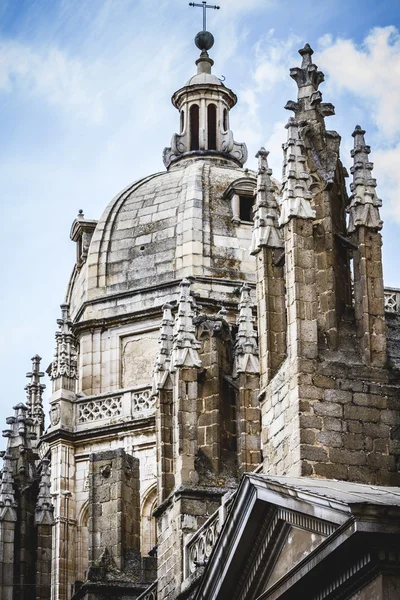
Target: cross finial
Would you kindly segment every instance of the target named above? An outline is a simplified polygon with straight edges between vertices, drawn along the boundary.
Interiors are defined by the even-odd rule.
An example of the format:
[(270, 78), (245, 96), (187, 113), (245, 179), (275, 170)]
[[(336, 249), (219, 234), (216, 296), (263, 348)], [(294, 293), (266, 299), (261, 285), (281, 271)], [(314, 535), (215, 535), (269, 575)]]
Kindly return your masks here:
[(220, 7), (216, 5), (208, 5), (205, 0), (200, 3), (191, 2), (190, 1), (189, 6), (195, 7), (199, 7), (203, 9), (203, 31), (206, 31), (206, 10), (209, 9), (220, 9)]

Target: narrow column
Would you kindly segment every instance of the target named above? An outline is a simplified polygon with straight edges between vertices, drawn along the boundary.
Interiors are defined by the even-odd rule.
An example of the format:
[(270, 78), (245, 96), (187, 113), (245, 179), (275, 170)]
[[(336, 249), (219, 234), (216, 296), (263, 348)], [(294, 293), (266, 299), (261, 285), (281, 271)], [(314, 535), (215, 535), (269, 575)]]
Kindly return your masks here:
[(3, 455), (3, 467), (0, 488), (0, 587), (2, 600), (13, 600), (14, 576), (15, 535), (15, 531), (17, 518), (17, 503), (15, 499), (14, 488), (14, 481), (12, 473), (12, 468), (11, 455), (7, 450)]
[(382, 204), (376, 193), (376, 180), (371, 177), (373, 165), (368, 158), (370, 147), (365, 144), (364, 136), (365, 132), (358, 125), (353, 133), (354, 141), (354, 148), (351, 152), (354, 162), (351, 171), (353, 178), (351, 189), (352, 194), (350, 198), (348, 231), (354, 243), (359, 248), (354, 253), (354, 296), (357, 336), (359, 340), (361, 352), (365, 364), (380, 367), (386, 364), (386, 332), (383, 277), (382, 264), (382, 237), (380, 231), (383, 225), (379, 212), (379, 208)]
[(269, 153), (262, 147), (256, 156), (259, 161), (255, 207), (254, 212), (254, 225), (251, 252), (256, 258), (257, 291), (258, 309), (258, 328), (261, 370), (261, 389), (265, 388), (280, 366), (286, 355), (286, 319), (284, 265), (284, 242), (282, 232), (278, 226), (278, 207), (271, 179), (272, 172), (268, 165), (267, 158)]
[(261, 461), (260, 445), (260, 419), (261, 415), (258, 397), (259, 387), (259, 365), (257, 339), (257, 334), (254, 328), (254, 319), (252, 313), (252, 305), (249, 286), (243, 285), (239, 304), (238, 331), (236, 338), (234, 366), (234, 375), (237, 379), (238, 388), (237, 399), (237, 439), (238, 469), (240, 474), (253, 470)]
[(41, 463), (41, 470), (39, 488), (39, 492), (36, 507), (35, 515), (36, 537), (37, 541), (36, 552), (36, 600), (48, 600), (51, 596), (51, 569), (52, 547), (52, 534), (54, 522), (53, 508), (50, 490), (50, 459), (44, 458)]

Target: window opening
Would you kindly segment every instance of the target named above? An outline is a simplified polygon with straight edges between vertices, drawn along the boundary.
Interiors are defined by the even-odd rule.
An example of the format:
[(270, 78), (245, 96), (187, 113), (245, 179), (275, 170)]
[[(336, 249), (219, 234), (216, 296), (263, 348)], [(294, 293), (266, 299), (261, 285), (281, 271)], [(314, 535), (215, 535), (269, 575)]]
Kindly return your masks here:
[(225, 132), (228, 130), (228, 113), (226, 107), (223, 112), (223, 128)]
[(199, 107), (196, 103), (190, 107), (190, 125), (191, 135), (190, 146), (190, 150), (199, 150)]
[(180, 114), (180, 131), (182, 134), (184, 130), (185, 120), (184, 115), (184, 111), (182, 110)]
[(254, 198), (250, 196), (239, 196), (239, 217), (241, 221), (253, 222), (253, 210)]
[(208, 150), (217, 150), (216, 129), (216, 104), (209, 104), (207, 108), (208, 130)]

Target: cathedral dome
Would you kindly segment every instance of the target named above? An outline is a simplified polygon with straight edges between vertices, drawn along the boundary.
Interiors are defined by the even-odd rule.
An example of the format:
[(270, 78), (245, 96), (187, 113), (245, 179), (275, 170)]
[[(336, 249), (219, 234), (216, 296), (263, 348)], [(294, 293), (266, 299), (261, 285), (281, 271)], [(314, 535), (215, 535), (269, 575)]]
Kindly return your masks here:
[(149, 308), (174, 299), (173, 291), (185, 276), (203, 281), (202, 297), (226, 298), (242, 281), (254, 281), (254, 259), (249, 253), (252, 230), (252, 210), (256, 178), (254, 173), (242, 167), (248, 157), (245, 144), (236, 142), (229, 126), (229, 112), (237, 103), (237, 96), (211, 73), (213, 62), (204, 48), (196, 62), (197, 74), (172, 95), (172, 103), (179, 112), (181, 132), (173, 134), (170, 147), (165, 149), (163, 156), (166, 171), (148, 176), (130, 185), (112, 200), (98, 222), (87, 221), (81, 213), (73, 223), (71, 237), (77, 244), (77, 261), (67, 294), (72, 318), (77, 321), (136, 311), (140, 298)]
[(72, 316), (76, 316), (84, 302), (131, 292), (138, 293), (153, 287), (168, 286), (184, 277), (200, 277), (215, 280), (225, 278), (234, 281), (252, 280), (254, 276), (253, 258), (248, 254), (252, 230), (249, 212), (247, 220), (240, 218), (240, 201), (252, 204), (254, 187), (256, 182), (254, 173), (237, 165), (236, 161), (221, 156), (205, 157), (189, 155), (166, 171), (148, 176), (127, 187), (110, 202), (95, 228), (84, 263), (75, 270), (69, 292)]

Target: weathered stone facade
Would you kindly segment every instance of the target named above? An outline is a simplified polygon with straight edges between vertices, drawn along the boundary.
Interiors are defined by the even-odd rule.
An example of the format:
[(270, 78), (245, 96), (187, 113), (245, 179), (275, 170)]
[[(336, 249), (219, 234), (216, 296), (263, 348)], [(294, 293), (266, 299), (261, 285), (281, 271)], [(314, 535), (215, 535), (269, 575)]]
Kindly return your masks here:
[[(198, 72), (172, 98), (180, 114), (181, 129), (164, 152), (165, 171), (135, 182), (113, 199), (98, 222), (79, 214), (73, 223), (70, 237), (77, 246), (77, 258), (58, 322), (55, 356), (47, 371), (52, 382), (49, 425), (44, 432), (40, 359), (35, 355), (27, 387), (27, 406), (18, 404), (9, 422), (0, 491), (0, 544), (2, 599), (38, 598), (56, 600), (117, 598), (172, 600), (176, 598), (296, 598), (306, 591), (308, 571), (314, 569), (313, 597), (326, 598), (351, 575), (353, 581), (339, 598), (363, 598), (370, 588), (383, 599), (398, 585), (399, 559), (389, 554), (398, 542), (399, 495), (396, 489), (370, 486), (400, 486), (400, 291), (383, 289), (380, 206), (362, 128), (355, 127), (351, 195), (347, 196), (344, 168), (339, 157), (340, 135), (326, 129), (325, 118), (335, 111), (318, 90), (324, 76), (312, 62), (312, 50), (307, 44), (300, 52), (303, 64), (289, 73), (298, 85), (298, 98), (285, 106), (296, 115), (288, 120), (281, 185), (272, 178), (266, 149), (259, 149), (257, 174), (242, 167), (248, 154), (245, 145), (235, 142), (229, 126), (229, 113), (238, 99), (211, 71), (213, 62), (204, 47), (197, 63)], [(335, 539), (357, 551), (358, 568), (343, 560), (332, 575), (331, 591), (324, 593), (325, 545), (336, 558)], [(359, 537), (351, 528), (354, 523), (366, 528), (369, 559), (358, 557)], [(315, 554), (317, 558), (298, 582), (291, 571)], [(368, 580), (353, 576), (364, 568), (375, 575)], [(333, 510), (321, 508), (328, 497)], [(361, 497), (366, 513), (355, 506)], [(391, 564), (393, 578), (385, 577)]]

